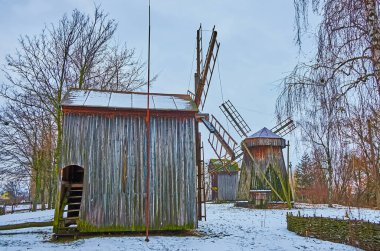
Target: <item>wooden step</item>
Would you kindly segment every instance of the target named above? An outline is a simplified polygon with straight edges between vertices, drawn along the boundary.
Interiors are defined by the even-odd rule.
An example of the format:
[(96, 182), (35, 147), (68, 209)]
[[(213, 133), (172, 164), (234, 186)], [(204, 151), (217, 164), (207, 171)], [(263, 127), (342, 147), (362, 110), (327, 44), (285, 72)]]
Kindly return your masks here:
[(75, 199), (82, 198), (82, 196), (70, 196), (67, 198), (71, 199)]
[(77, 231), (77, 227), (75, 226), (69, 226), (65, 227), (61, 227), (57, 229), (59, 230), (70, 231)]
[(82, 203), (80, 202), (74, 202), (72, 203), (67, 203), (68, 206), (73, 205), (79, 205)]
[(79, 183), (72, 183), (71, 186), (73, 188), (83, 188), (83, 184)]
[(79, 209), (73, 209), (69, 210), (64, 210), (64, 212), (78, 212), (81, 210)]
[(79, 219), (78, 215), (77, 217), (73, 217), (61, 218), (62, 221), (74, 220), (78, 220)]

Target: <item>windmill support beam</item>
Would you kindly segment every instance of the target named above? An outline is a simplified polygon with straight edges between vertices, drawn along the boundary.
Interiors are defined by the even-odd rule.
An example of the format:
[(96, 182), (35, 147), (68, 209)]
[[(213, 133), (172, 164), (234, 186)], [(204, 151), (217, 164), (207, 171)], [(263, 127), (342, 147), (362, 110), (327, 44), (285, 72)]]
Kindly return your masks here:
[(203, 120), (207, 120), (208, 122), (209, 118), (209, 114), (207, 113), (197, 113), (195, 116), (195, 119), (196, 117), (197, 121), (202, 122)]

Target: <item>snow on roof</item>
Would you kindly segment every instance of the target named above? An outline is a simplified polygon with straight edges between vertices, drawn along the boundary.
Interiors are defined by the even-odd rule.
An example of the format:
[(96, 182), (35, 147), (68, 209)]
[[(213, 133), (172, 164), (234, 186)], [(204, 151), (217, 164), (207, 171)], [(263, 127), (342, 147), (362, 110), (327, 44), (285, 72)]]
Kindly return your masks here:
[[(123, 109), (147, 109), (147, 93), (129, 92), (116, 92), (97, 90), (89, 90), (71, 89), (65, 96), (62, 101), (61, 105), (67, 107), (89, 107)], [(189, 95), (173, 94), (168, 94), (150, 93), (150, 108), (154, 110), (166, 110), (189, 111), (198, 111), (194, 102)]]
[(281, 139), (281, 137), (265, 127), (263, 128), (257, 132), (248, 137), (249, 138), (270, 138)]

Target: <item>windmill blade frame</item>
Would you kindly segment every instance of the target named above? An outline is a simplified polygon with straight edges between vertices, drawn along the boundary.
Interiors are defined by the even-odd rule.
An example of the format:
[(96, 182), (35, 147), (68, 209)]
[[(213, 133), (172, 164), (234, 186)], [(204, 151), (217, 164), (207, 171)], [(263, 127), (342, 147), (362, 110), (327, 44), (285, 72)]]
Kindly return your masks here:
[(230, 100), (225, 101), (227, 102), (222, 103), (219, 107), (228, 120), (232, 125), (237, 133), (238, 133), (240, 137), (247, 137), (249, 132), (251, 131), (251, 129), (244, 119), (242, 117)]
[(211, 82), (212, 77), (215, 66), (216, 60), (218, 55), (220, 44), (217, 40), (217, 32), (214, 25), (212, 32), (207, 53), (206, 56), (205, 61), (203, 64), (202, 53), (202, 37), (201, 32), (202, 34), (201, 26), (197, 32), (197, 71), (195, 74), (195, 87), (194, 100), (198, 108), (201, 107), (202, 111), (203, 110)]
[(293, 120), (289, 117), (288, 118), (282, 121), (270, 130), (272, 131), (272, 132), (277, 134), (282, 137), (286, 136), (288, 134), (293, 131), (296, 127)]

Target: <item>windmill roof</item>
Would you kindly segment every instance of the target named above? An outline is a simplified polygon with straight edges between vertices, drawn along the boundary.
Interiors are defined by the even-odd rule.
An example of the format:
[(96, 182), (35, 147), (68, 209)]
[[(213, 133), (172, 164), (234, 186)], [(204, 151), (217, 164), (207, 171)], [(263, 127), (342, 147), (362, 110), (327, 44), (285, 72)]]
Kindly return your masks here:
[(265, 127), (263, 128), (257, 132), (248, 137), (249, 138), (268, 138), (279, 139), (283, 138), (281, 137)]
[[(63, 99), (61, 105), (64, 107), (91, 107), (117, 109), (146, 109), (147, 103), (147, 93), (135, 92), (108, 91), (98, 90), (92, 90), (70, 89)], [(183, 94), (173, 94), (151, 93), (150, 96), (150, 109), (155, 110), (191, 111), (198, 111), (194, 102), (189, 95)]]
[(216, 172), (226, 172), (224, 171), (230, 172), (234, 172), (239, 171), (239, 167), (237, 162), (234, 161), (230, 163), (227, 165), (223, 164), (219, 159), (210, 159), (209, 166), (212, 169), (209, 171)]

